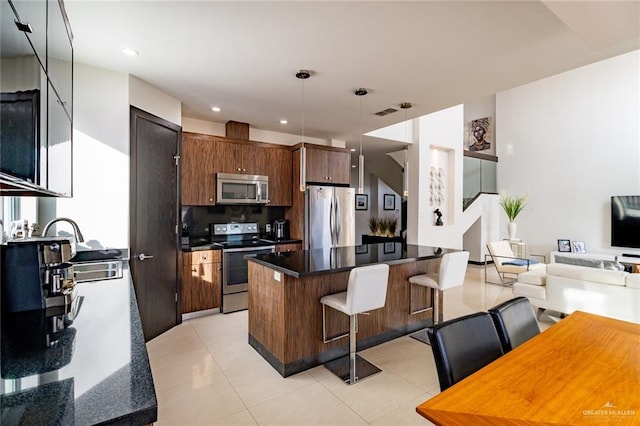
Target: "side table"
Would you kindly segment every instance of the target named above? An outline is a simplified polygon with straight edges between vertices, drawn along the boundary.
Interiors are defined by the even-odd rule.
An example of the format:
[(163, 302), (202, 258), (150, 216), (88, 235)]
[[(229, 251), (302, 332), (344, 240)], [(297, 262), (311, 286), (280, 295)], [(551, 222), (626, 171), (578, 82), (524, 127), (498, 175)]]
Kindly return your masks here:
[(512, 240), (506, 239), (504, 241), (508, 241), (510, 245), (511, 249), (514, 254), (514, 256), (518, 258), (525, 259), (527, 258), (526, 247), (526, 243), (519, 239)]

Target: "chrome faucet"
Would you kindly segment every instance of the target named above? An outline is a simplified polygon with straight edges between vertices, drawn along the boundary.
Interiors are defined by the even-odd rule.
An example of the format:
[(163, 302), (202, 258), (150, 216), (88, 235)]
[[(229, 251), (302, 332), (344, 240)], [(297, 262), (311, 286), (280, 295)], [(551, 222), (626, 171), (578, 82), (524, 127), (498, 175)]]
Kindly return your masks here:
[(76, 222), (69, 218), (63, 217), (58, 218), (54, 219), (47, 223), (44, 228), (42, 234), (43, 237), (46, 237), (48, 231), (53, 224), (59, 221), (63, 221), (68, 222), (72, 226), (74, 231), (74, 235), (76, 242), (84, 242), (83, 236)]

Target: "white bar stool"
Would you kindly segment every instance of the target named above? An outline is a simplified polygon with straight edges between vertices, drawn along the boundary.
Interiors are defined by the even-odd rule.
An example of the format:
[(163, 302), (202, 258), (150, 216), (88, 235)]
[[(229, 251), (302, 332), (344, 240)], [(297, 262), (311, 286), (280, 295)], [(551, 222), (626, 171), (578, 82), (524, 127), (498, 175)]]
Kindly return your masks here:
[[(443, 292), (451, 288), (463, 285), (465, 277), (469, 256), (469, 252), (465, 251), (460, 251), (446, 254), (442, 256), (439, 273), (422, 274), (410, 277), (409, 280), (410, 285), (414, 284), (432, 288), (434, 291), (434, 305), (432, 313), (432, 319), (433, 325), (443, 322)], [(411, 336), (425, 343), (429, 344), (428, 338), (425, 332), (418, 332)], [(426, 311), (431, 308), (427, 308), (411, 312), (410, 310), (411, 315)], [(412, 302), (410, 295), (410, 304), (409, 309), (411, 310)]]
[(325, 367), (341, 378), (348, 384), (352, 384), (369, 376), (382, 371), (356, 354), (357, 315), (366, 312), (384, 307), (386, 300), (389, 266), (385, 263), (351, 269), (347, 291), (324, 296), (320, 300), (323, 311), (323, 342), (327, 343), (348, 336), (345, 334), (331, 338), (326, 338), (325, 317), (325, 305), (345, 314), (350, 317), (349, 342), (349, 355), (326, 363)]

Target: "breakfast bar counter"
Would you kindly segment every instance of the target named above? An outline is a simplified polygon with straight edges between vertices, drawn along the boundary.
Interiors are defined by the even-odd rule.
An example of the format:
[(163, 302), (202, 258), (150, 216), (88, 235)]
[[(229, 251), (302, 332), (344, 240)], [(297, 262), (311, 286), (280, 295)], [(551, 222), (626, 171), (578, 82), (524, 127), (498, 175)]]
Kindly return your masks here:
[[(432, 324), (433, 295), (431, 289), (420, 286), (411, 286), (407, 278), (417, 274), (438, 272), (441, 256), (452, 250), (399, 243), (381, 243), (350, 247), (304, 250), (285, 253), (262, 254), (249, 259), (249, 344), (255, 349), (284, 377), (294, 374), (348, 354), (348, 338), (323, 344), (322, 333), (322, 311), (320, 300), (323, 296), (346, 290), (350, 271), (355, 267), (384, 263), (390, 266), (386, 303), (384, 307), (373, 311), (368, 315), (359, 315), (357, 345), (359, 351), (423, 328)], [(329, 308), (326, 312), (327, 335), (338, 335), (349, 331), (348, 317)], [(421, 309), (427, 309), (416, 315), (409, 312)]]
[(151, 424), (157, 420), (157, 401), (134, 291), (128, 268), (125, 261), (122, 278), (76, 283), (77, 295), (71, 309), (61, 315), (49, 316), (40, 310), (2, 314), (0, 400), (2, 408), (0, 425), (27, 424), (43, 424), (86, 425), (111, 423), (137, 425)]

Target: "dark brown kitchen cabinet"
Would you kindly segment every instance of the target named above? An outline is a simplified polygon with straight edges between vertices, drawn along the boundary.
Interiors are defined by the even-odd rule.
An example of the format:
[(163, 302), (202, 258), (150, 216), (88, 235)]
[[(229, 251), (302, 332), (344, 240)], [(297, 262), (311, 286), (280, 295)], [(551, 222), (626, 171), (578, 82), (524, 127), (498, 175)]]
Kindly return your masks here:
[(215, 167), (218, 162), (218, 158), (216, 155), (216, 139), (212, 136), (183, 132), (181, 171), (182, 188), (181, 189), (181, 197), (183, 205), (197, 205), (202, 206), (215, 204)]
[(343, 184), (350, 185), (350, 163), (351, 155), (349, 150), (340, 148), (327, 147), (305, 144), (306, 148), (306, 182), (330, 184)]
[(260, 147), (258, 147), (255, 143), (219, 138), (217, 142), (217, 154), (220, 159), (218, 172), (225, 173), (231, 173), (255, 175), (266, 175), (265, 170), (265, 159)]
[(284, 252), (297, 251), (302, 249), (302, 244), (300, 243), (294, 243), (290, 244), (280, 244), (275, 246), (275, 250), (277, 253)]
[(266, 165), (264, 175), (269, 177), (269, 202), (266, 206), (291, 206), (292, 202), (292, 152), (286, 147), (275, 146), (271, 147), (262, 148)]
[(184, 252), (183, 256), (182, 291), (182, 312), (185, 313), (199, 311), (208, 309), (219, 308), (221, 300), (221, 254), (219, 250), (202, 250), (204, 251)]

